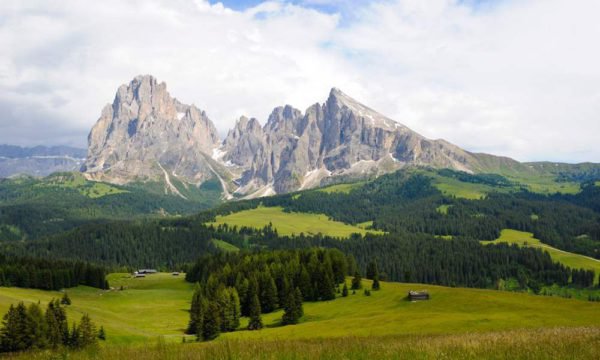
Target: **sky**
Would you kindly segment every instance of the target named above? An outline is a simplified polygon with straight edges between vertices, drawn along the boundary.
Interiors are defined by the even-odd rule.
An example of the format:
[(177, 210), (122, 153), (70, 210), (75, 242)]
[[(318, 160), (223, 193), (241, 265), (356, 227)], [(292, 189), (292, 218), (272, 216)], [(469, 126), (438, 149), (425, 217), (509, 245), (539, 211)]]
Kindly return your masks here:
[(600, 38), (599, 0), (376, 0), (372, 1), (312, 0), (277, 1), (235, 0), (220, 2), (200, 0), (1, 0), (0, 9), (0, 142), (25, 146), (42, 145), (67, 145), (86, 147), (87, 136), (105, 104), (112, 102), (118, 87), (140, 74), (151, 74), (166, 85), (172, 96), (205, 110), (223, 137), (241, 115), (255, 117), (264, 124), (273, 107), (290, 104), (302, 110), (317, 102), (324, 102), (334, 86), (361, 102), (431, 139), (442, 138), (471, 151), (509, 156), (522, 161), (600, 162), (600, 48), (597, 43)]

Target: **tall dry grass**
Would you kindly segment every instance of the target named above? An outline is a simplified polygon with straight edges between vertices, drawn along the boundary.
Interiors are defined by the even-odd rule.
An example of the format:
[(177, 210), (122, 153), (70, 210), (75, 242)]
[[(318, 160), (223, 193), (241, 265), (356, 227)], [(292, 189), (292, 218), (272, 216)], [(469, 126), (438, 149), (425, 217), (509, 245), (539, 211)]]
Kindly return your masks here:
[(298, 360), (321, 359), (325, 360), (334, 359), (493, 359), (600, 359), (600, 327), (581, 327), (579, 328), (559, 328), (451, 335), (425, 336), (354, 337), (302, 340), (280, 340), (262, 341), (226, 340), (207, 343), (190, 343), (184, 344), (166, 343), (160, 339), (144, 346), (128, 347), (107, 346), (78, 352), (43, 352), (21, 354), (10, 356), (15, 359), (106, 359), (112, 360), (123, 359), (132, 360), (137, 359), (154, 360), (205, 359), (225, 360), (230, 359), (283, 359)]

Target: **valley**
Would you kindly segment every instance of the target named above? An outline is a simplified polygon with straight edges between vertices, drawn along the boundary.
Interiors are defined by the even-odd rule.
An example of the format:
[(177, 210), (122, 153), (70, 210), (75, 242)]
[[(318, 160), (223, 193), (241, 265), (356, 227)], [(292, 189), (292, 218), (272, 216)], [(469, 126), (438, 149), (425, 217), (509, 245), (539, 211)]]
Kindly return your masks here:
[[(441, 358), (489, 358), (491, 348), (503, 358), (546, 358), (548, 353), (594, 359), (600, 348), (600, 239), (600, 164), (522, 163), (508, 158), (469, 152), (443, 140), (430, 140), (364, 105), (334, 87), (325, 102), (315, 104), (303, 112), (288, 105), (276, 107), (263, 125), (256, 119), (242, 116), (222, 141), (206, 111), (177, 101), (154, 77), (144, 74), (121, 86), (90, 132), (87, 159), (79, 161), (63, 154), (82, 154), (72, 148), (0, 148), (12, 157), (0, 162), (0, 217), (0, 295), (0, 313), (14, 312), (18, 302), (47, 308), (44, 321), (34, 306), (17, 310), (42, 324), (39, 330), (26, 327), (19, 331), (7, 322), (0, 334), (0, 345), (5, 351), (19, 349), (19, 342), (6, 339), (41, 330), (39, 349), (15, 357), (44, 358), (58, 354), (43, 341), (52, 339), (54, 306), (74, 320), (87, 314), (104, 332), (98, 345), (81, 349), (77, 327), (64, 320), (59, 349), (71, 358), (268, 358)], [(410, 290), (427, 290), (430, 300), (407, 301)], [(130, 275), (137, 269), (157, 269), (149, 274)], [(62, 158), (40, 161), (39, 152)], [(66, 295), (64, 306), (47, 304)]]

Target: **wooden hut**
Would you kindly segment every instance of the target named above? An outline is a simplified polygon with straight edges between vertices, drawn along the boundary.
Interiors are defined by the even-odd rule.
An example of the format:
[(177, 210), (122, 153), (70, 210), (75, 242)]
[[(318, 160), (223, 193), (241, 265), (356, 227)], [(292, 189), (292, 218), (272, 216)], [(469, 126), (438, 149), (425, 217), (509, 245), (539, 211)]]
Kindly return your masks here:
[(429, 300), (430, 298), (429, 294), (427, 290), (415, 291), (410, 290), (408, 294), (408, 300), (413, 301)]

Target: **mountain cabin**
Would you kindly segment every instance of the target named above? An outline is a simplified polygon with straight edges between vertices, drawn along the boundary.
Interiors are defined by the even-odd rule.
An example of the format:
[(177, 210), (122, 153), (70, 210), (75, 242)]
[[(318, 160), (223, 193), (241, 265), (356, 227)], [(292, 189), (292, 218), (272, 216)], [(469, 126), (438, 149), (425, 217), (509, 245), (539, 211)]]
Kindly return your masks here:
[(410, 301), (414, 301), (429, 300), (430, 298), (429, 294), (427, 290), (423, 290), (419, 291), (409, 291), (408, 296), (408, 300)]

